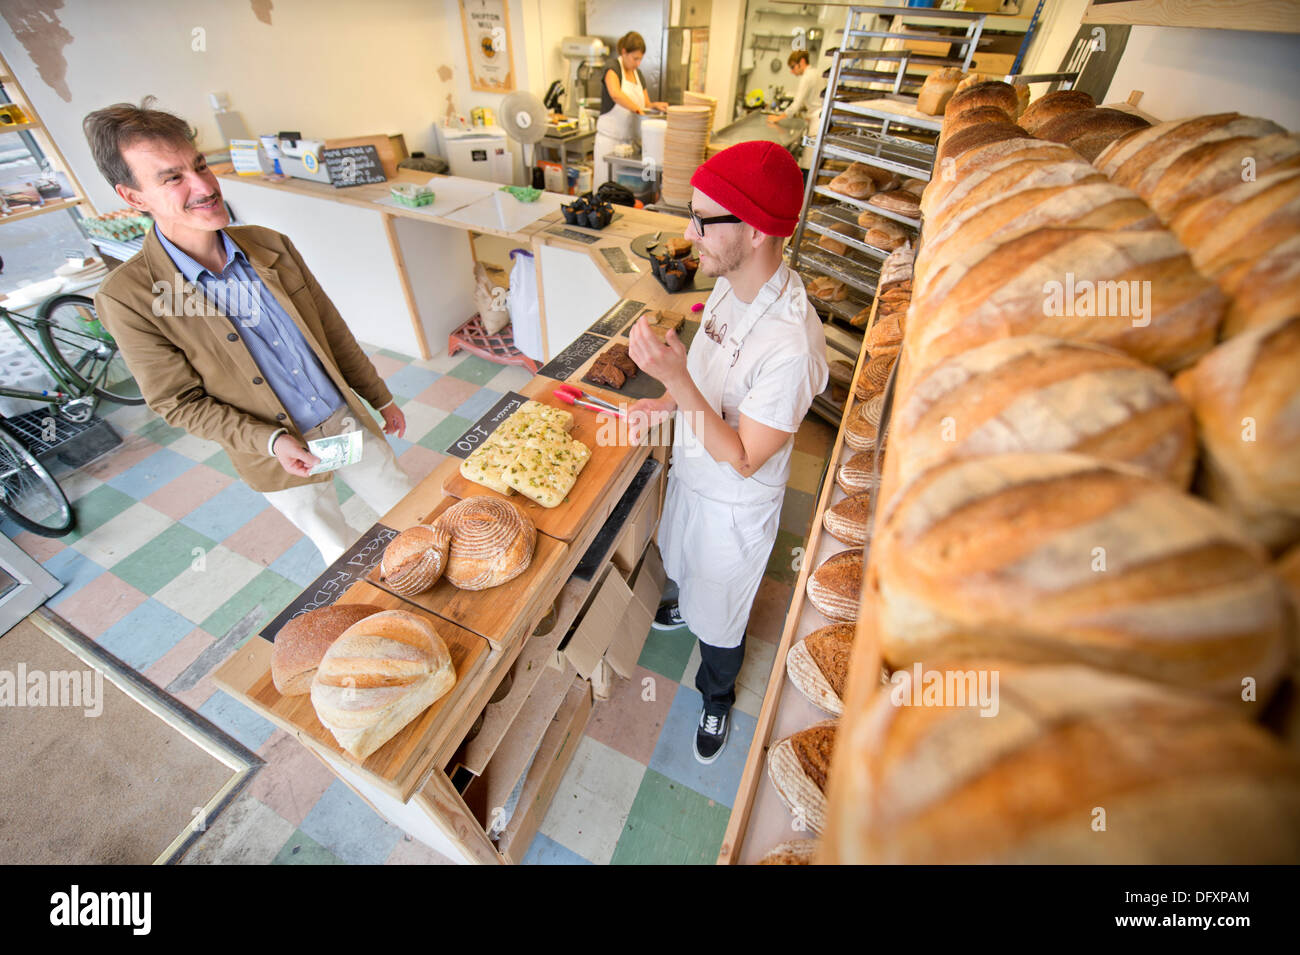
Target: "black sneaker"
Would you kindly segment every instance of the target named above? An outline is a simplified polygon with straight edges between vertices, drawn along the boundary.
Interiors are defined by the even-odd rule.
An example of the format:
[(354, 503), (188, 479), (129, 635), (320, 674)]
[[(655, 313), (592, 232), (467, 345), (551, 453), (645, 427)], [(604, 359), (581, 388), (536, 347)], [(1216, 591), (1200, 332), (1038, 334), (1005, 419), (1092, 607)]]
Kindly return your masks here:
[(703, 764), (709, 764), (716, 760), (724, 748), (728, 738), (730, 725), (729, 713), (717, 714), (710, 714), (702, 709), (695, 737), (694, 754), (697, 761)]
[(660, 606), (652, 624), (652, 628), (658, 630), (667, 630), (676, 629), (686, 625), (686, 621), (681, 615), (678, 603), (674, 601)]

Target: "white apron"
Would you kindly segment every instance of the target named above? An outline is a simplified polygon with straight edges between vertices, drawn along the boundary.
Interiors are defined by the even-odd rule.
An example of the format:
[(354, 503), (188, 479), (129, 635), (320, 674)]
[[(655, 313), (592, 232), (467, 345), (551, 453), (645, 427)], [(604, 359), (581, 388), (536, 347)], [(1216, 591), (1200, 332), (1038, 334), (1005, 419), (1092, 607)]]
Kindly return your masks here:
[[(741, 478), (730, 465), (716, 461), (696, 438), (680, 411), (676, 416), (673, 454), (664, 511), (657, 537), (667, 575), (679, 584), (679, 608), (690, 629), (702, 642), (722, 649), (739, 646), (777, 534), (784, 490)], [(721, 347), (692, 349), (687, 362), (692, 379), (713, 410), (723, 415), (723, 396), (734, 367), (732, 359), (766, 309), (749, 307), (735, 330), (724, 332)], [(737, 429), (739, 421), (726, 422)], [(703, 327), (696, 336), (705, 336)]]
[[(616, 146), (622, 143), (635, 143), (638, 138), (638, 115), (615, 102), (612, 109), (598, 117), (593, 148), (593, 191), (610, 179), (606, 156), (612, 155)], [(644, 89), (640, 83), (635, 69), (630, 74), (625, 73), (622, 82), (622, 92), (635, 103), (642, 104), (645, 98)]]

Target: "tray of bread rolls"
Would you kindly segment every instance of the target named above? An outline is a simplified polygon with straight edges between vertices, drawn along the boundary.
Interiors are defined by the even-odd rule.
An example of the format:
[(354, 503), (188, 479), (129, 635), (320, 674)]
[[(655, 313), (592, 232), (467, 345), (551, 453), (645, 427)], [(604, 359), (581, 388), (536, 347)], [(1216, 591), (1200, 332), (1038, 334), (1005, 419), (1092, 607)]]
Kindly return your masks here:
[[(615, 477), (623, 468), (636, 449), (626, 443), (626, 430), (619, 418), (604, 414), (599, 415), (584, 407), (567, 405), (552, 394), (558, 383), (551, 379), (537, 376), (519, 391), (523, 396), (566, 415), (569, 438), (585, 447), (589, 454), (572, 484), (555, 506), (545, 506), (523, 493), (506, 493), (502, 490), (469, 478), (461, 471), (472, 470), (472, 464), (450, 475), (444, 482), (445, 493), (461, 499), (481, 495), (509, 500), (531, 519), (540, 533), (562, 541), (571, 541)], [(631, 403), (616, 394), (598, 394), (615, 405)]]
[(568, 554), (567, 544), (537, 530), (526, 509), (500, 495), (472, 495), (463, 500), (445, 496), (414, 528), (407, 528), (395, 539), (365, 580), (426, 612), (480, 636), (497, 649), (528, 635), (512, 632), (510, 628), (533, 617), (530, 605), (538, 600)]
[[(465, 712), (490, 653), (489, 643), (481, 636), (360, 579), (339, 596), (335, 603), (294, 618), (281, 629), (271, 653), (271, 666), (245, 693), (278, 726), (356, 763), (386, 782), (405, 800), (414, 792), (435, 752), (470, 714)], [(393, 657), (400, 656), (407, 672), (394, 678)], [(332, 646), (346, 651), (327, 661)], [(430, 650), (417, 645), (426, 639), (434, 645)], [(344, 639), (355, 641), (349, 648), (339, 644)], [(439, 640), (430, 641), (430, 628)]]

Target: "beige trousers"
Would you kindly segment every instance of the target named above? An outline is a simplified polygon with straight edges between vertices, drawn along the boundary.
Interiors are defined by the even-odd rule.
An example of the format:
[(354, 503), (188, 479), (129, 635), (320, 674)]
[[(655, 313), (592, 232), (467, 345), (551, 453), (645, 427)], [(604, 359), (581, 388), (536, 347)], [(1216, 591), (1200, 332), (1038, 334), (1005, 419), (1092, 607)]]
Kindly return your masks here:
[[(333, 481), (327, 481), (263, 494), (266, 499), (317, 546), (327, 566), (336, 561), (359, 537), (361, 532), (350, 527), (344, 518)], [(401, 469), (388, 441), (366, 430), (363, 439), (363, 455), (360, 461), (335, 471), (380, 517), (394, 506), (414, 488), (413, 482)], [(307, 441), (336, 435), (359, 426), (349, 420), (350, 411), (345, 404), (321, 424), (303, 434)]]

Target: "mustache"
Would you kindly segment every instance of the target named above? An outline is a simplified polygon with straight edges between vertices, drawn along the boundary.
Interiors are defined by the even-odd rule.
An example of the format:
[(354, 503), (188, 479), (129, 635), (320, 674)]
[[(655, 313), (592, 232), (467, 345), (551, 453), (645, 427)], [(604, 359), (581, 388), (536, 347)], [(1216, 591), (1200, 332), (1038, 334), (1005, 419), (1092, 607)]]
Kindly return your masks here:
[(215, 199), (220, 199), (220, 193), (213, 193), (199, 200), (197, 200), (186, 205), (187, 210), (196, 206), (205, 204)]

